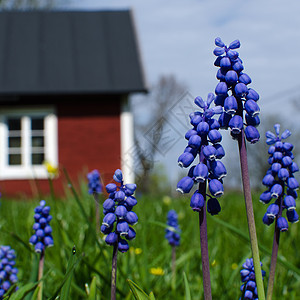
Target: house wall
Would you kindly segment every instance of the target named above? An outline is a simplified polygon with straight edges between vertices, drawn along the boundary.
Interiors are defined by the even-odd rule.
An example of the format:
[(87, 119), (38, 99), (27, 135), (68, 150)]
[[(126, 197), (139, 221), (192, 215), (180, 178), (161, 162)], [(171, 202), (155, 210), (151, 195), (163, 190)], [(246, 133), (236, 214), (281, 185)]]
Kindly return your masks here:
[[(93, 96), (90, 100), (86, 97), (74, 97), (65, 101), (57, 97), (54, 104), (58, 119), (58, 157), (60, 172), (59, 178), (53, 181), (55, 193), (62, 196), (66, 187), (66, 179), (63, 172), (63, 168), (65, 168), (74, 184), (78, 185), (80, 179), (84, 178), (86, 181), (86, 174), (94, 169), (98, 169), (105, 184), (111, 181), (114, 170), (121, 167), (121, 148), (120, 141), (121, 137), (120, 124), (121, 97), (112, 96), (102, 99), (98, 97), (97, 102)], [(0, 192), (7, 196), (29, 197), (34, 196), (42, 197), (42, 195), (49, 194), (50, 190), (48, 180), (4, 180), (0, 182)], [(50, 103), (49, 99), (44, 103)], [(30, 105), (34, 104), (31, 100)]]

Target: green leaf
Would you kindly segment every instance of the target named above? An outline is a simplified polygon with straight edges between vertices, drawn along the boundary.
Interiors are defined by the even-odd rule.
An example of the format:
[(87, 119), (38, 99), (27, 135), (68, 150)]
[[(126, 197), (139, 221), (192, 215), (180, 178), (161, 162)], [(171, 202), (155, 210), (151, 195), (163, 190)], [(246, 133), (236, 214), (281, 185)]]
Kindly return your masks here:
[(97, 298), (97, 292), (96, 281), (96, 277), (93, 277), (90, 287), (90, 291), (88, 296), (88, 300), (96, 300)]
[(155, 297), (152, 291), (149, 295), (149, 300), (155, 300)]
[(72, 250), (72, 252), (70, 258), (69, 258), (67, 267), (66, 274), (70, 273), (69, 277), (66, 280), (63, 286), (62, 286), (60, 298), (61, 300), (65, 300), (69, 299), (70, 288), (72, 281), (74, 267), (71, 271), (71, 269), (75, 262), (76, 258), (76, 250), (75, 245)]
[[(74, 269), (81, 260), (83, 258), (84, 254), (83, 252), (74, 262), (66, 273), (64, 278), (63, 278), (62, 282), (56, 291), (53, 295), (53, 296), (48, 299), (49, 300), (54, 300), (58, 295), (64, 285), (68, 280), (70, 276), (72, 276)], [(67, 299), (66, 297), (65, 299)]]
[(15, 292), (10, 298), (10, 300), (20, 300), (24, 299), (25, 296), (32, 291), (37, 287), (38, 283), (37, 282), (35, 283), (29, 283), (25, 285)]
[(191, 300), (191, 296), (190, 289), (186, 274), (185, 275), (185, 271), (183, 274), (185, 286), (185, 299), (187, 300)]
[(37, 286), (31, 298), (29, 299), (32, 300), (36, 300), (37, 299), (40, 288), (40, 286)]
[(135, 299), (138, 300), (149, 300), (149, 298), (147, 294), (136, 284), (132, 281), (128, 279), (127, 280), (127, 281), (130, 287), (131, 291), (132, 292)]

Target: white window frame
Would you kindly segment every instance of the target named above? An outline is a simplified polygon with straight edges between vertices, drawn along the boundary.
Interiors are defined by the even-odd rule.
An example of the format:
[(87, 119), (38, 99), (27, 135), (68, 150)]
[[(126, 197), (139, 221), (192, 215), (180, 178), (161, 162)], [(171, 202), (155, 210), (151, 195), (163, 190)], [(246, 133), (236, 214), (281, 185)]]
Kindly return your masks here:
[[(0, 109), (0, 180), (29, 179), (44, 179), (48, 178), (47, 169), (42, 165), (31, 165), (29, 157), (30, 157), (30, 118), (35, 117), (44, 117), (44, 141), (45, 161), (47, 161), (54, 166), (58, 166), (58, 137), (57, 116), (54, 107), (46, 107), (40, 108), (34, 107), (28, 108), (16, 107), (14, 108), (6, 108)], [(22, 137), (23, 143), (21, 147), (22, 155), (24, 158), (21, 165), (8, 165), (8, 133), (7, 118), (10, 117), (20, 117), (22, 124)]]

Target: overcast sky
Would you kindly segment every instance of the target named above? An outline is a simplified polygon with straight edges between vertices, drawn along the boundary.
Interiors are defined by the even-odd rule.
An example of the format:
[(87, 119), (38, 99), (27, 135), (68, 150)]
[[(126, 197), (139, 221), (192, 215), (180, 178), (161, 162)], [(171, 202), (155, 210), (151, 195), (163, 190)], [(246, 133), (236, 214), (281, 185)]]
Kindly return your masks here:
[(244, 63), (245, 71), (252, 79), (251, 87), (255, 89), (260, 95), (261, 112), (281, 115), (283, 110), (288, 112), (296, 123), (300, 124), (299, 114), (291, 104), (285, 110), (282, 106), (288, 104), (294, 100), (300, 102), (300, 57), (299, 53), (300, 45), (300, 1), (264, 0), (167, 0), (70, 0), (63, 0), (64, 6), (70, 9), (86, 9), (90, 10), (103, 9), (120, 9), (129, 8), (133, 9), (147, 82), (150, 86), (163, 74), (174, 74), (178, 79), (186, 84), (190, 93), (195, 96), (200, 95), (205, 98), (207, 93), (214, 91), (217, 81), (215, 77), (217, 69), (213, 64), (215, 58), (212, 53), (214, 46), (214, 39), (219, 36), (227, 44), (236, 39), (240, 39), (241, 45), (239, 52)]

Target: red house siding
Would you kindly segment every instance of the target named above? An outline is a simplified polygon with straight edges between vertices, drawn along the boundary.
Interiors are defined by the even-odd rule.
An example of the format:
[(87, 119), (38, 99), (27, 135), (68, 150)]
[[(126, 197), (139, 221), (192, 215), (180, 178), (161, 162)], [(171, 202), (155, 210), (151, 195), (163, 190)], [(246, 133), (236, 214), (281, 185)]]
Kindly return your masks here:
[[(78, 183), (78, 179), (86, 176), (86, 172), (90, 171), (94, 169), (98, 169), (104, 182), (107, 183), (111, 180), (114, 170), (121, 167), (120, 118), (121, 100), (117, 97), (109, 97), (109, 100), (100, 99), (97, 101), (79, 101), (75, 97), (74, 102), (58, 101), (56, 107), (58, 122), (58, 158), (60, 170), (60, 174), (59, 178), (53, 181), (55, 192), (60, 195), (63, 195), (66, 182), (62, 168), (65, 168), (70, 176), (73, 183)], [(0, 191), (7, 196), (33, 196), (49, 194), (49, 185), (47, 180), (5, 180), (0, 182)]]

